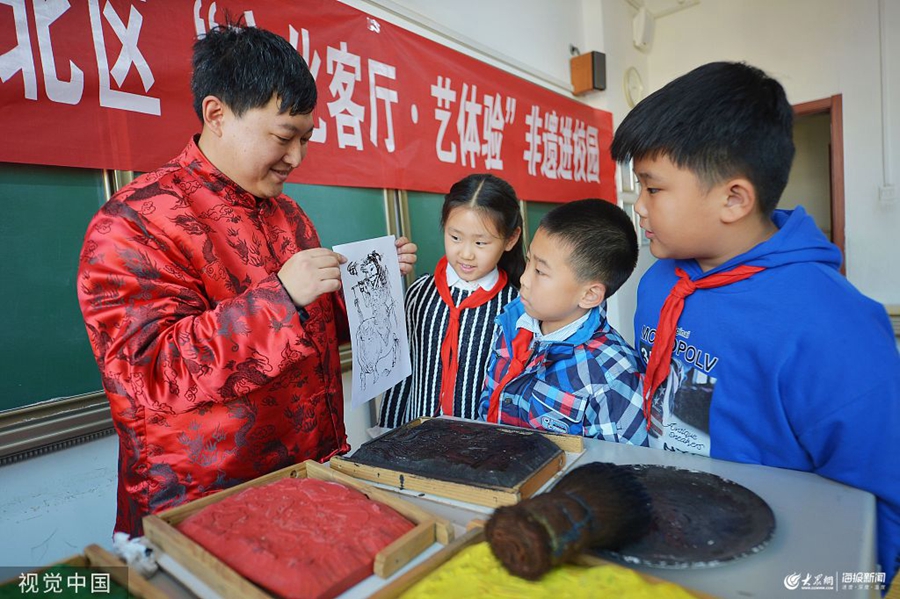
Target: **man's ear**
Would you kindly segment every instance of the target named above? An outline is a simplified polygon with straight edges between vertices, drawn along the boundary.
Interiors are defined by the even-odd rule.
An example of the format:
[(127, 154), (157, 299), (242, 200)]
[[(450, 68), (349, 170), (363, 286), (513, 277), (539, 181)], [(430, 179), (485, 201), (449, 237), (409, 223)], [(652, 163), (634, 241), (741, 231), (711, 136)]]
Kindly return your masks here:
[(583, 290), (582, 295), (578, 305), (580, 308), (589, 310), (600, 305), (604, 300), (606, 296), (606, 286), (598, 281), (587, 283)]
[(227, 109), (222, 101), (215, 96), (210, 95), (204, 98), (201, 105), (201, 113), (203, 117), (204, 127), (212, 132), (217, 136), (221, 136), (223, 123), (225, 118)]
[(736, 178), (728, 181), (720, 187), (725, 197), (722, 207), (721, 215), (722, 222), (728, 224), (736, 222), (751, 214), (756, 212), (758, 201), (755, 186), (748, 180), (744, 178)]

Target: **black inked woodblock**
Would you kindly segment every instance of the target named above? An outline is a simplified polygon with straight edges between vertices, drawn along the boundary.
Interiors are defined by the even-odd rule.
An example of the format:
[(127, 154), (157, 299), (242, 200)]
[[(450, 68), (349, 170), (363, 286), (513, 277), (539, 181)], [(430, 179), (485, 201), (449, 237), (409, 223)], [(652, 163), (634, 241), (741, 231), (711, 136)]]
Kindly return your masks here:
[(433, 479), (476, 486), (515, 488), (548, 463), (565, 453), (555, 444), (535, 430), (501, 427), (472, 421), (437, 418), (408, 423), (360, 446), (358, 450), (345, 460), (369, 466), (403, 472)]

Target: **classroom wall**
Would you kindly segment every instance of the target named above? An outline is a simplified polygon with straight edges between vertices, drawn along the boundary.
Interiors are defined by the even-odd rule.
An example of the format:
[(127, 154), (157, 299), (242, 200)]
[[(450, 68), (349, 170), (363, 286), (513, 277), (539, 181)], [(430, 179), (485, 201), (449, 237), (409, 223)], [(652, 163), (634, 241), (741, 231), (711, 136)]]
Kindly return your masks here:
[(95, 543), (110, 549), (112, 529), (115, 521), (117, 477), (117, 436), (111, 435), (92, 441), (4, 466), (0, 470), (0, 529), (4, 532), (0, 544), (0, 567), (35, 567), (52, 563), (79, 553), (87, 544)]
[[(108, 549), (112, 547), (111, 538), (116, 512), (118, 437), (114, 434), (61, 450), (0, 467), (0, 530), (4, 531), (0, 545), (0, 567), (38, 567), (78, 554), (88, 544), (95, 543)], [(367, 429), (370, 425), (369, 405), (354, 408), (350, 407), (350, 390), (353, 386), (348, 372), (342, 377), (345, 390), (345, 419), (349, 442), (354, 449), (368, 438)]]
[[(885, 304), (900, 304), (900, 245), (896, 241), (900, 223), (900, 197), (891, 205), (879, 204), (878, 189), (884, 182), (882, 131), (893, 151), (888, 166), (896, 190), (900, 171), (900, 93), (900, 3), (895, 0), (752, 0), (713, 0), (663, 18), (656, 22), (656, 35), (649, 59), (649, 86), (651, 91), (698, 65), (715, 60), (743, 60), (761, 68), (781, 81), (792, 104), (843, 94), (843, 113), (847, 278), (864, 293)], [(887, 84), (889, 92), (889, 129), (885, 130), (882, 120), (879, 37), (879, 3), (885, 16)]]
[[(578, 99), (596, 108), (613, 113), (613, 123), (616, 127), (628, 110), (624, 94), (623, 75), (628, 66), (635, 66), (647, 80), (648, 56), (635, 48), (631, 41), (631, 20), (635, 10), (624, 0), (469, 0), (460, 0), (450, 3), (439, 0), (340, 0), (345, 3), (398, 24), (430, 39), (437, 40), (461, 52), (508, 71), (554, 91), (571, 96), (571, 81), (569, 69), (570, 45), (576, 46), (581, 52), (598, 51), (607, 54), (607, 89), (586, 94)], [(633, 321), (637, 281), (653, 260), (647, 247), (642, 247), (638, 265), (634, 275), (609, 302), (609, 320), (629, 341), (633, 340)], [(621, 197), (620, 201), (635, 201), (635, 197)]]
[[(621, 78), (628, 65), (637, 67), (649, 92), (698, 64), (715, 59), (745, 59), (771, 72), (783, 82), (793, 103), (844, 94), (844, 116), (848, 278), (866, 293), (885, 303), (900, 303), (900, 272), (893, 266), (900, 257), (890, 233), (899, 230), (900, 208), (877, 204), (877, 187), (882, 183), (881, 118), (879, 99), (878, 0), (710, 0), (657, 21), (653, 49), (645, 55), (631, 45), (631, 19), (635, 10), (624, 0), (458, 0), (450, 4), (439, 0), (383, 0), (376, 6), (365, 0), (345, 0), (348, 4), (398, 23), (412, 12), (438, 25), (440, 32), (419, 25), (408, 28), (441, 42), (449, 30), (475, 43), (447, 44), (558, 92), (568, 80), (568, 43), (584, 51), (597, 50), (607, 54), (607, 90), (586, 95), (585, 102), (611, 112), (616, 126), (628, 111)], [(0, 468), (0, 530), (7, 532), (0, 546), (0, 565), (38, 565), (60, 559), (95, 541), (107, 546), (114, 516), (116, 440), (110, 437)], [(611, 301), (611, 322), (630, 340), (635, 288), (640, 275), (654, 259), (643, 246), (637, 273)], [(886, 1), (888, 41), (895, 50), (900, 47), (900, 2)], [(364, 408), (348, 412), (348, 427), (354, 447), (363, 440), (369, 417)], [(894, 147), (893, 177), (900, 175), (900, 115), (895, 115), (889, 137)], [(900, 60), (889, 60), (891, 97), (900, 100)], [(527, 68), (518, 72), (505, 57)]]
[[(115, 512), (117, 438), (112, 436), (0, 468), (0, 529), (6, 533), (0, 545), (0, 566), (38, 566), (72, 555), (88, 544), (96, 543), (109, 548)], [(399, 24), (493, 65), (513, 72), (533, 82), (561, 92), (568, 83), (568, 44), (572, 43), (584, 50), (581, 1), (516, 0), (461, 0), (451, 3), (428, 0), (404, 0), (403, 4), (385, 1), (378, 5), (362, 0), (347, 0), (347, 4)], [(351, 445), (356, 447), (367, 438), (366, 428), (373, 423), (367, 406), (351, 410), (349, 402), (350, 380), (344, 375), (346, 422)], [(409, 23), (409, 15), (438, 27), (443, 33)], [(445, 38), (450, 26), (465, 43), (450, 42)], [(600, 11), (596, 10), (593, 18), (598, 27), (602, 20)], [(526, 70), (517, 70), (511, 63), (522, 65)], [(413, 7), (420, 12), (418, 17), (411, 12)], [(498, 60), (491, 55), (507, 54)]]

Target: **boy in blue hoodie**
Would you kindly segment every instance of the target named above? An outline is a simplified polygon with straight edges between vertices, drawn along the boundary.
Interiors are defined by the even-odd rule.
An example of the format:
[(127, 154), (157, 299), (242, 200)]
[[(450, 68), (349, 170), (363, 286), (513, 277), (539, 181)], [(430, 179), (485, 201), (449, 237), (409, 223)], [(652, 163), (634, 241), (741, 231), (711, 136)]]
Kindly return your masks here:
[(675, 80), (641, 102), (624, 119), (613, 138), (612, 155), (618, 161), (632, 160), (642, 189), (635, 208), (657, 260), (640, 281), (634, 333), (645, 367), (644, 396), (651, 446), (742, 462), (809, 471), (873, 493), (877, 499), (879, 560), (889, 582), (897, 570), (900, 548), (900, 359), (885, 308), (860, 293), (839, 272), (842, 257), (838, 248), (826, 239), (802, 207), (789, 212), (775, 209), (787, 181), (793, 157), (792, 110), (781, 85), (758, 69), (744, 64), (719, 62), (704, 65)]
[(629, 216), (614, 204), (599, 200), (581, 200), (561, 205), (544, 216), (528, 250), (526, 269), (520, 280), (519, 297), (508, 304), (496, 320), (498, 326), (487, 368), (486, 383), (480, 400), (480, 417), (488, 421), (646, 446), (647, 434), (641, 407), (640, 379), (637, 352), (607, 323), (605, 302), (629, 277), (637, 263), (638, 249), (636, 232)]

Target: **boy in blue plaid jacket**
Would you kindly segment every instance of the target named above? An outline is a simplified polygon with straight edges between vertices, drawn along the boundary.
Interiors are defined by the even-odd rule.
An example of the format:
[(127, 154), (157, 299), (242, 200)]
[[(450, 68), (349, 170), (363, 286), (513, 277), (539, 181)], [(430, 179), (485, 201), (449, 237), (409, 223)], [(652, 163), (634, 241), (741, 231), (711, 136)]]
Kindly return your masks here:
[(607, 323), (605, 302), (629, 277), (637, 263), (638, 247), (635, 229), (629, 216), (614, 204), (599, 200), (582, 200), (560, 205), (543, 218), (528, 251), (526, 272), (521, 277), (520, 295), (500, 313), (480, 402), (480, 417), (487, 421), (647, 446), (647, 431), (642, 409), (642, 389), (636, 351)]

